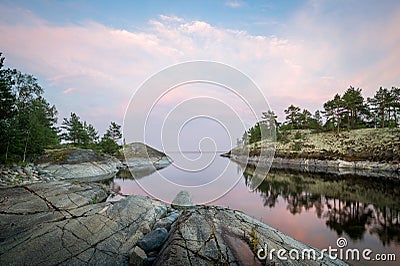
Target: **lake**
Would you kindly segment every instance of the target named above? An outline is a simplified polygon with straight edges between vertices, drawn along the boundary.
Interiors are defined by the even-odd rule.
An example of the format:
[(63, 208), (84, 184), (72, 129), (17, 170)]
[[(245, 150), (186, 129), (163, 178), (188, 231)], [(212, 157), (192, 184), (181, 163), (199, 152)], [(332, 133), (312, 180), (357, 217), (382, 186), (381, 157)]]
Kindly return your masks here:
[[(180, 190), (185, 189), (189, 191), (195, 203), (202, 203), (222, 206), (241, 211), (265, 223), (306, 244), (322, 249), (330, 247), (337, 248), (336, 241), (339, 237), (345, 237), (348, 243), (347, 249), (356, 248), (361, 251), (367, 248), (373, 250), (372, 254), (383, 253), (393, 253), (400, 261), (400, 185), (399, 181), (381, 180), (376, 178), (349, 176), (320, 175), (277, 171), (271, 171), (263, 176), (264, 180), (260, 186), (254, 191), (249, 191), (248, 186), (253, 177), (253, 170), (239, 165), (214, 153), (206, 154), (189, 153), (185, 154), (173, 153), (168, 155), (174, 160), (174, 164), (156, 172), (148, 171), (141, 171), (134, 173), (136, 179), (133, 179), (129, 172), (122, 172), (110, 182), (110, 187), (124, 194), (150, 195), (170, 203)], [(376, 265), (378, 262), (352, 261), (356, 265)], [(398, 265), (394, 262), (385, 262), (386, 265)]]

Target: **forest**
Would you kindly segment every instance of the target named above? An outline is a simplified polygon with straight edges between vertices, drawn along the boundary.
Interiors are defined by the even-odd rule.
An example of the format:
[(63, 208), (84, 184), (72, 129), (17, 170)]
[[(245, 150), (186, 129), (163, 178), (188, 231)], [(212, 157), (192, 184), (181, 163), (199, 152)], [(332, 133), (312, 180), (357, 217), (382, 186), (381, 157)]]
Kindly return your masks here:
[(242, 139), (238, 140), (238, 144), (244, 144), (253, 143), (261, 140), (261, 132), (268, 132), (262, 130), (262, 127), (270, 128), (274, 126), (276, 130), (276, 136), (279, 141), (285, 134), (288, 130), (303, 129), (307, 129), (316, 132), (349, 130), (363, 128), (394, 128), (399, 127), (400, 121), (400, 88), (394, 87), (389, 89), (380, 87), (375, 93), (373, 97), (364, 98), (362, 94), (362, 89), (350, 86), (342, 95), (338, 93), (331, 99), (323, 104), (323, 110), (316, 110), (313, 114), (308, 110), (292, 104), (284, 110), (286, 116), (284, 122), (278, 122), (274, 111), (263, 112), (261, 120), (243, 134)]
[(121, 130), (121, 126), (114, 122), (111, 122), (108, 129), (100, 139), (99, 133), (92, 124), (81, 120), (79, 116), (75, 113), (71, 113), (69, 118), (64, 118), (60, 127), (57, 126), (58, 114), (56, 107), (48, 102), (43, 96), (44, 90), (38, 83), (37, 79), (33, 76), (29, 74), (22, 73), (16, 69), (5, 68), (4, 63), (5, 59), (0, 52), (0, 157), (0, 163), (23, 163), (31, 161), (43, 154), (46, 148), (58, 148), (67, 147), (88, 148), (109, 154), (117, 155), (120, 148), (119, 143), (122, 137)]

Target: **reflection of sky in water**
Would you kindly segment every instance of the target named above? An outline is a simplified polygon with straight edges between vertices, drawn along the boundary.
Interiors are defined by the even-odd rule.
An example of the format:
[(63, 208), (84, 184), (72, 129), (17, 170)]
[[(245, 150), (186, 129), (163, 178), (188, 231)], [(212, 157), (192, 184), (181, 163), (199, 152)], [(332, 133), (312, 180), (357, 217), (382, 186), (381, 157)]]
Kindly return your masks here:
[[(362, 216), (353, 214), (357, 207), (365, 206), (365, 212), (374, 206), (354, 200), (352, 201), (347, 199), (359, 196), (349, 189), (345, 188), (347, 201), (342, 199), (339, 212), (339, 199), (334, 202), (332, 198), (327, 200), (332, 207), (329, 209), (324, 196), (312, 197), (313, 204), (304, 203), (298, 208), (299, 212), (294, 215), (290, 210), (296, 195), (301, 199), (312, 194), (303, 191), (306, 186), (300, 182), (298, 187), (299, 191), (295, 193), (278, 194), (273, 202), (275, 206), (271, 207), (266, 202), (266, 195), (272, 191), (262, 191), (250, 192), (245, 184), (245, 180), (242, 176), (237, 185), (225, 195), (217, 200), (209, 204), (214, 205), (219, 205), (242, 211), (255, 218), (269, 225), (298, 240), (321, 249), (331, 246), (336, 249), (336, 241), (339, 236), (337, 232), (327, 226), (328, 220), (335, 219), (335, 215), (340, 218), (349, 232), (359, 232), (352, 225), (357, 226), (361, 223), (363, 231), (357, 240), (351, 238), (347, 233), (343, 232), (342, 236), (346, 237), (349, 243), (348, 248), (370, 249), (377, 253), (395, 253), (397, 258), (400, 258), (400, 244), (393, 241), (389, 244), (384, 245), (372, 228), (377, 227), (376, 220), (369, 218), (370, 226), (362, 222)], [(217, 183), (223, 186), (231, 186), (242, 175), (238, 166), (227, 159), (217, 156), (213, 164), (204, 171), (193, 173), (182, 172), (172, 165), (159, 171), (162, 175), (169, 177), (174, 181), (194, 185), (210, 181), (214, 177), (220, 174), (222, 169), (226, 167), (224, 182)], [(180, 190), (185, 188), (177, 188), (175, 193), (159, 183), (158, 173), (154, 173), (140, 179), (140, 182), (152, 187), (153, 192), (167, 198), (171, 201)], [(382, 195), (389, 202), (393, 201), (393, 186), (386, 186), (391, 191), (382, 191), (383, 184), (380, 188), (375, 184), (368, 185), (358, 184), (356, 180), (349, 180), (348, 186), (361, 188), (366, 186), (365, 196)], [(124, 179), (116, 179), (115, 183), (121, 185), (121, 193), (147, 195), (134, 180)], [(198, 202), (203, 199), (213, 197), (222, 190), (220, 186), (210, 186), (202, 190), (195, 191), (191, 193), (194, 202)], [(291, 176), (287, 174), (278, 174), (278, 179), (283, 181), (273, 186), (276, 190), (282, 189), (278, 186), (286, 183), (299, 182), (298, 178), (290, 180)], [(375, 208), (372, 217), (380, 217), (382, 223), (382, 208)], [(316, 179), (323, 184), (337, 184), (331, 179)], [(391, 227), (398, 230), (396, 239), (400, 239), (399, 220), (398, 224)], [(196, 158), (199, 154), (185, 154), (190, 158)], [(364, 261), (360, 265), (375, 265)], [(398, 265), (395, 263), (385, 262), (386, 265)], [(335, 205), (338, 214), (332, 213)], [(346, 219), (350, 221), (347, 226), (345, 223)], [(321, 213), (320, 218), (317, 217), (317, 212)], [(308, 205), (307, 211), (303, 204)], [(392, 237), (397, 232), (393, 230)], [(386, 208), (387, 213), (392, 210)], [(393, 216), (397, 214), (392, 211)], [(316, 206), (320, 206), (318, 211)], [(269, 187), (265, 185), (260, 187)], [(318, 204), (319, 200), (322, 204)]]

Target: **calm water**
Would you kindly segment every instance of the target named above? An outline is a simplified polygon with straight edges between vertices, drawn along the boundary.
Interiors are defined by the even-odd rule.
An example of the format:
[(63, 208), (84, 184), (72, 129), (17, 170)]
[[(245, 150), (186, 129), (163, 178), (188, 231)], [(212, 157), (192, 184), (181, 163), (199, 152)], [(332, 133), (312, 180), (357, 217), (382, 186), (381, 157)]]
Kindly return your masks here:
[[(381, 262), (380, 264), (398, 265), (400, 260), (400, 183), (392, 181), (380, 181), (375, 178), (345, 177), (314, 175), (271, 171), (263, 177), (265, 181), (254, 191), (250, 191), (247, 186), (253, 177), (252, 168), (244, 169), (228, 159), (217, 156), (205, 158), (209, 160), (213, 158), (210, 164), (191, 166), (192, 171), (178, 165), (181, 158), (175, 157), (172, 153), (171, 157), (178, 163), (156, 172), (144, 171), (135, 173), (136, 181), (129, 173), (122, 173), (111, 182), (110, 186), (125, 194), (151, 195), (164, 200), (170, 203), (180, 189), (188, 189), (196, 203), (202, 203), (215, 199), (207, 204), (219, 205), (243, 211), (248, 214), (298, 240), (321, 249), (330, 247), (336, 248), (336, 239), (341, 236), (346, 238), (348, 242), (347, 248), (370, 249), (375, 253), (396, 253), (397, 263)], [(357, 265), (380, 265), (377, 262), (350, 262)], [(180, 186), (174, 190), (169, 187), (175, 183), (181, 184), (184, 188)], [(199, 155), (187, 154), (190, 159), (194, 159)]]

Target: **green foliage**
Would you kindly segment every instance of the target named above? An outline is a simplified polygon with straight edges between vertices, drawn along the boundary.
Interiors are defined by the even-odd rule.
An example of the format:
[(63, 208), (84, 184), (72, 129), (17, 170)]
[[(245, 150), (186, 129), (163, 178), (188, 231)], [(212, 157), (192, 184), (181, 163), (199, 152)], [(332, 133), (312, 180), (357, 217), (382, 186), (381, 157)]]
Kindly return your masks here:
[(284, 111), (286, 115), (286, 122), (285, 122), (290, 128), (291, 129), (299, 129), (300, 115), (300, 111), (302, 110), (298, 107), (293, 105), (291, 105), (285, 110)]
[(374, 126), (386, 127), (398, 127), (399, 123), (398, 119), (400, 115), (400, 88), (393, 87), (389, 90), (390, 89), (380, 87), (378, 91), (375, 93), (374, 97), (367, 100), (371, 107), (370, 116)]
[(55, 106), (51, 106), (42, 96), (43, 90), (32, 75), (24, 74), (15, 69), (3, 69), (4, 58), (0, 54), (0, 94), (1, 98), (0, 131), (0, 144), (1, 156), (0, 161), (5, 162), (12, 162), (25, 161), (42, 153), (46, 147), (52, 146), (58, 143), (57, 129), (55, 125), (57, 121), (56, 117), (57, 113)]
[(61, 128), (65, 131), (61, 134), (61, 138), (71, 144), (75, 147), (84, 148), (96, 148), (99, 138), (98, 133), (92, 124), (90, 124), (85, 121), (81, 121), (79, 116), (72, 112), (69, 119), (64, 118)]
[(99, 198), (98, 194), (95, 194), (93, 198), (92, 196), (91, 203), (92, 204), (97, 204), (99, 200)]
[(120, 130), (121, 126), (114, 122), (111, 122), (108, 129), (104, 135), (103, 136), (99, 144), (100, 149), (104, 152), (108, 154), (119, 156), (119, 152), (120, 146), (118, 145), (118, 141), (120, 141), (122, 137), (122, 134)]
[[(294, 129), (310, 129), (318, 132), (323, 131), (335, 131), (339, 132), (343, 129), (350, 129), (374, 127), (384, 127), (397, 128), (400, 124), (399, 120), (400, 114), (400, 88), (394, 87), (390, 89), (380, 87), (372, 98), (365, 100), (362, 94), (362, 89), (350, 86), (341, 97), (338, 92), (334, 97), (323, 104), (324, 111), (317, 110), (313, 116), (307, 109), (303, 109), (292, 104), (284, 111), (286, 115), (284, 123), (280, 125), (276, 120), (276, 116), (273, 111), (263, 112), (263, 119), (243, 134), (242, 141), (243, 144), (254, 143), (261, 140), (260, 134), (263, 130), (260, 126), (275, 124), (277, 141), (288, 142), (288, 132)], [(293, 149), (301, 151), (301, 143), (300, 143)], [(322, 114), (326, 119), (324, 124)], [(295, 136), (295, 139), (300, 139), (300, 136)]]

